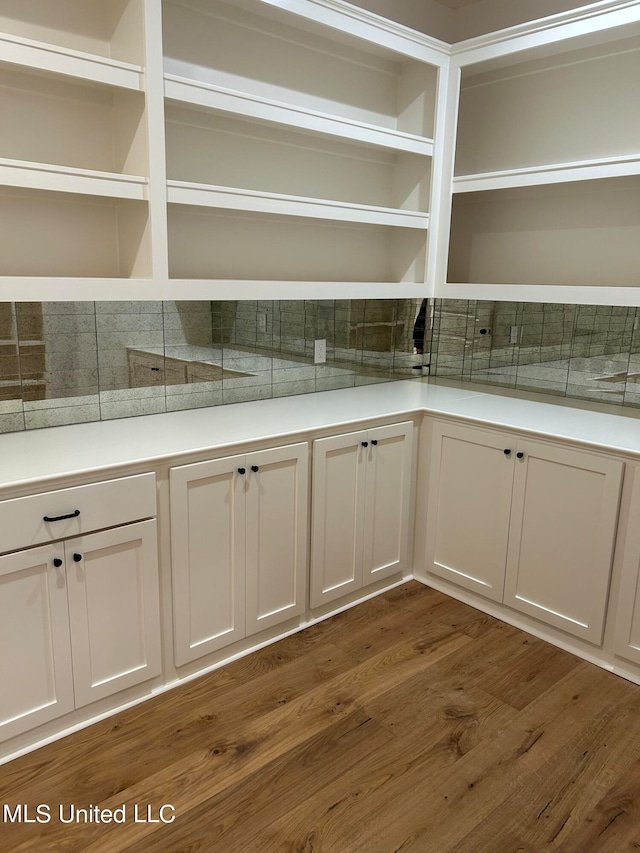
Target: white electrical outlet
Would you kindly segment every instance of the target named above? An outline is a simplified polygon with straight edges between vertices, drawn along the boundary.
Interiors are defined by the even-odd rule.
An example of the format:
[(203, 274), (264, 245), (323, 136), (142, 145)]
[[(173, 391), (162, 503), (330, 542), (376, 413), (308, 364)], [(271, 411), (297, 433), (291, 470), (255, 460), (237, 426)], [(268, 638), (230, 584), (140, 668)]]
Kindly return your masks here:
[(510, 343), (514, 344), (518, 342), (518, 327), (519, 326), (515, 325), (510, 327), (510, 337), (509, 339)]
[(326, 339), (319, 339), (314, 341), (314, 363), (318, 364), (326, 362)]

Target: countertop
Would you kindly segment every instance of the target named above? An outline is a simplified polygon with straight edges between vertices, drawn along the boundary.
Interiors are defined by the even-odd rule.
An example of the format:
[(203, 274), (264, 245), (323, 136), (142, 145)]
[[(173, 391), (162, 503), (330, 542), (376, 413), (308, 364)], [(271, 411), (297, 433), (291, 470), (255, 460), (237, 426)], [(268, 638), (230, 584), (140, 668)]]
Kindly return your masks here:
[(446, 385), (441, 382), (408, 380), (317, 393), (191, 410), (19, 432), (0, 435), (0, 489), (4, 490), (57, 478), (107, 470), (127, 465), (161, 460), (207, 450), (216, 451), (239, 444), (304, 435), (326, 429), (343, 429), (355, 422), (408, 416), (414, 413), (427, 412), (436, 415), (449, 415), (480, 424), (522, 430), (531, 434), (573, 441), (602, 450), (640, 456), (640, 421), (637, 416), (594, 411), (565, 404), (523, 398), (474, 387)]

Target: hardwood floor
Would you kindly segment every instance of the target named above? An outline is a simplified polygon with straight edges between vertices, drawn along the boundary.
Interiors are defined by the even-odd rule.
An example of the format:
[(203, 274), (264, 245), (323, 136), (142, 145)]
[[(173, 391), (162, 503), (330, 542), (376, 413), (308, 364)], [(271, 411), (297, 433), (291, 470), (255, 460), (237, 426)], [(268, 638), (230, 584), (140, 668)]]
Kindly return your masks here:
[[(558, 850), (567, 853), (616, 853), (640, 849), (640, 688), (417, 583), (412, 582), (191, 683), (0, 768), (0, 807), (27, 803), (29, 819), (35, 819), (37, 805), (50, 806), (49, 823), (12, 823), (5, 812), (0, 828), (0, 851), (127, 853), (365, 853), (447, 853), (502, 853)], [(94, 809), (112, 809), (125, 823), (95, 822), (100, 813)], [(72, 806), (86, 810), (93, 822), (70, 823)]]

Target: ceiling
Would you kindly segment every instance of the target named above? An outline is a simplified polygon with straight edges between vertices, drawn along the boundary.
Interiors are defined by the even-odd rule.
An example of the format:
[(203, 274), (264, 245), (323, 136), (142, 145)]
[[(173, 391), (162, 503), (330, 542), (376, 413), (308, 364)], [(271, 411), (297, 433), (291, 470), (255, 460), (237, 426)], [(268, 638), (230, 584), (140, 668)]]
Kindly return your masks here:
[(450, 9), (454, 10), (470, 6), (476, 3), (481, 2), (481, 0), (434, 0), (439, 4), (447, 7)]

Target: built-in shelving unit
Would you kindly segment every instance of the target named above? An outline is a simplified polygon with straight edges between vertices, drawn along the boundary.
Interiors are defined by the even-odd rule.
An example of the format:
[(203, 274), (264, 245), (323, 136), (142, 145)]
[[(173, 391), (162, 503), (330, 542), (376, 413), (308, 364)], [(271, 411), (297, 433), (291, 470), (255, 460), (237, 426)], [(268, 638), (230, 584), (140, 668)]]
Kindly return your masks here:
[(323, 5), (340, 10), (341, 4), (292, 3), (297, 14), (284, 15), (280, 3), (207, 0), (166, 0), (163, 4), (169, 279), (211, 279), (217, 281), (305, 282), (423, 284), (425, 280), (438, 67), (369, 39), (336, 32), (320, 21)]
[(640, 112), (637, 108), (637, 81), (640, 77), (640, 0), (608, 0), (451, 46), (340, 0), (0, 0), (0, 299), (199, 299), (444, 297), (640, 304), (639, 255)]
[[(640, 119), (637, 85), (640, 74), (640, 3), (626, 3), (624, 27), (621, 23), (621, 9), (593, 8), (592, 12), (558, 17), (545, 28), (531, 26), (526, 34), (520, 29), (460, 45), (454, 60), (460, 79), (452, 179), (451, 225), (446, 284), (438, 289), (441, 295), (477, 298), (523, 299), (537, 289), (538, 299), (571, 300), (571, 289), (575, 291), (574, 301), (616, 301), (626, 290), (625, 302), (640, 300)], [(617, 294), (608, 298), (607, 289)]]
[(433, 165), (439, 142), (436, 124), (438, 93), (448, 61), (447, 45), (338, 0), (0, 0), (0, 299), (247, 298), (325, 297), (358, 295), (367, 282), (377, 296), (423, 295), (427, 266)]
[(21, 298), (15, 287), (25, 277), (39, 277), (54, 299), (47, 281), (59, 278), (125, 278), (150, 276), (150, 241), (148, 231), (149, 162), (144, 83), (144, 0), (102, 0), (98, 4), (77, 0), (30, 0), (21, 3), (0, 0), (0, 108), (3, 117), (0, 138), (0, 287), (15, 298)]

